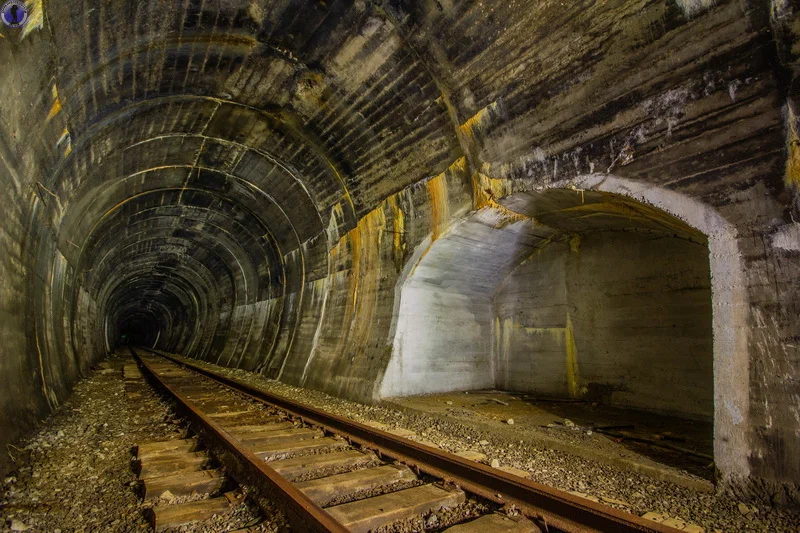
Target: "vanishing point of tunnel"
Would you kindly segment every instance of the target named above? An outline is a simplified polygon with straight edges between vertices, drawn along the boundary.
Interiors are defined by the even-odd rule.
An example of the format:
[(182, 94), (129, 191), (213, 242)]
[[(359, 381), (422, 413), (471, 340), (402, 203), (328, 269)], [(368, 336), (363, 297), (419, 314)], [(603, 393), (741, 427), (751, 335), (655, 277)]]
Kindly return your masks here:
[[(791, 0), (657, 0), (557, 1), (355, 0), (13, 0), (2, 7), (0, 54), (0, 474), (20, 477), (21, 453), (51, 413), (61, 413), (109, 354), (134, 345), (241, 371), (272, 384), (361, 406), (457, 418), (468, 411), (505, 431), (534, 431), (524, 439), (560, 441), (565, 424), (635, 428), (663, 422), (703, 462), (688, 469), (719, 497), (789, 508), (800, 504), (800, 8)], [(495, 401), (475, 406), (461, 399), (493, 390)], [(513, 428), (499, 411), (520, 404)], [(588, 454), (593, 444), (582, 440), (563, 449)]]

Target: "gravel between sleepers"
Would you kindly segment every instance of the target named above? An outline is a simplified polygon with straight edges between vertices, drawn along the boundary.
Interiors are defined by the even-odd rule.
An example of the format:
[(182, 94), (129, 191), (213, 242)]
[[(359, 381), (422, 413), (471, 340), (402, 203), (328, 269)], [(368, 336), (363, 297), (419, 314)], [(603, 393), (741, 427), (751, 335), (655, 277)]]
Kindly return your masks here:
[[(131, 450), (136, 444), (179, 437), (184, 431), (166, 403), (153, 394), (146, 394), (135, 400), (126, 398), (122, 370), (124, 364), (133, 362), (132, 358), (111, 356), (86, 378), (77, 383), (70, 398), (42, 423), (37, 433), (21, 446), (9, 448), (16, 462), (16, 468), (2, 480), (0, 500), (0, 531), (27, 531), (33, 533), (88, 532), (121, 533), (151, 532), (152, 528), (145, 519), (144, 510), (147, 506), (141, 500), (137, 491), (137, 478), (131, 467)], [(191, 533), (231, 531), (246, 526), (253, 526), (249, 531), (284, 531), (282, 514), (275, 512), (266, 521), (248, 499), (225, 515), (208, 522), (175, 529)]]
[(652, 512), (702, 527), (708, 533), (771, 532), (797, 532), (800, 516), (796, 511), (740, 502), (724, 491), (708, 492), (689, 488), (641, 474), (625, 471), (601, 461), (590, 460), (548, 447), (553, 437), (552, 432), (544, 436), (539, 428), (525, 428), (517, 424), (510, 426), (498, 421), (493, 428), (483, 423), (472, 423), (464, 419), (430, 414), (406, 408), (398, 409), (385, 405), (369, 405), (337, 398), (321, 392), (290, 386), (254, 373), (187, 359), (187, 361), (242, 381), (268, 392), (317, 408), (361, 422), (382, 424), (391, 429), (406, 429), (416, 433), (415, 439), (432, 443), (447, 451), (475, 450), (487, 455), (486, 464), (496, 460), (504, 467), (511, 467), (527, 471), (533, 480), (562, 490), (578, 492), (599, 499), (602, 503), (640, 516)]

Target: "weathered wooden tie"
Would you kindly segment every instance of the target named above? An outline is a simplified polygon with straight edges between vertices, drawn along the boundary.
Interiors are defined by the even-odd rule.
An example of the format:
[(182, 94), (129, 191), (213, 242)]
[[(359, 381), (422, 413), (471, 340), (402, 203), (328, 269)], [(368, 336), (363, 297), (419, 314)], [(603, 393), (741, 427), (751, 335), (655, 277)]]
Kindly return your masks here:
[(261, 427), (268, 425), (277, 424), (287, 422), (284, 418), (259, 414), (264, 412), (258, 411), (253, 413), (257, 414), (248, 414), (241, 417), (230, 418), (224, 417), (212, 417), (213, 420), (227, 431), (231, 432), (240, 427)]
[(139, 478), (144, 479), (187, 472), (202, 470), (210, 464), (210, 460), (206, 453), (198, 452), (165, 452), (160, 454), (141, 460), (139, 466)]
[(194, 494), (203, 495), (216, 493), (222, 488), (226, 481), (226, 476), (217, 470), (199, 470), (201, 471), (186, 472), (143, 480), (143, 497), (147, 499), (159, 497), (167, 491), (175, 496), (186, 496)]
[(125, 364), (123, 367), (123, 378), (126, 380), (132, 380), (143, 379), (143, 375), (140, 370), (136, 364)]
[(263, 445), (280, 444), (292, 444), (296, 441), (320, 438), (324, 436), (324, 432), (318, 429), (310, 428), (290, 428), (290, 429), (270, 431), (265, 431), (258, 433), (237, 436), (244, 445), (255, 447), (262, 447)]
[(255, 425), (268, 423), (275, 421), (275, 417), (271, 415), (266, 411), (262, 410), (243, 410), (241, 411), (219, 412), (204, 413), (209, 417), (224, 427), (234, 425)]
[(277, 421), (263, 424), (247, 425), (222, 425), (227, 431), (238, 436), (246, 436), (264, 431), (281, 430), (295, 427), (294, 423), (290, 421)]
[(232, 412), (245, 412), (249, 405), (241, 401), (220, 399), (214, 399), (193, 401), (192, 403), (206, 413), (210, 415)]
[(298, 440), (288, 443), (283, 443), (259, 444), (251, 447), (256, 455), (266, 461), (282, 459), (299, 455), (348, 447), (348, 443), (342, 439), (329, 437), (322, 437), (324, 438)]
[(541, 530), (532, 522), (523, 516), (512, 517), (502, 514), (495, 513), (483, 516), (474, 520), (448, 528), (443, 533), (484, 533), (488, 532), (495, 533), (541, 533)]
[(372, 452), (364, 452), (352, 449), (324, 454), (306, 455), (285, 459), (270, 461), (268, 465), (285, 478), (290, 480), (316, 472), (330, 470), (355, 468), (374, 463), (378, 461), (377, 456)]
[(451, 489), (432, 484), (428, 484), (336, 506), (327, 508), (327, 512), (336, 520), (353, 533), (365, 533), (370, 530), (398, 521), (420, 516), (430, 511), (456, 506), (466, 501), (464, 492), (456, 488)]
[(146, 386), (143, 375), (136, 364), (125, 364), (123, 367), (123, 376), (125, 387), (125, 395), (128, 400), (137, 400), (142, 397)]
[(337, 499), (353, 495), (359, 492), (383, 487), (387, 488), (393, 484), (417, 480), (416, 476), (408, 467), (401, 465), (384, 465), (377, 467), (362, 469), (307, 481), (296, 484), (297, 488), (317, 503), (322, 506)]
[(194, 501), (180, 504), (159, 506), (152, 508), (152, 523), (157, 532), (210, 519), (215, 515), (219, 515), (226, 512), (232, 507), (242, 501), (242, 494), (236, 490), (219, 497)]
[(172, 439), (171, 440), (155, 442), (138, 445), (136, 453), (139, 460), (149, 459), (164, 453), (173, 452), (177, 452), (186, 453), (196, 451), (198, 444), (196, 439)]

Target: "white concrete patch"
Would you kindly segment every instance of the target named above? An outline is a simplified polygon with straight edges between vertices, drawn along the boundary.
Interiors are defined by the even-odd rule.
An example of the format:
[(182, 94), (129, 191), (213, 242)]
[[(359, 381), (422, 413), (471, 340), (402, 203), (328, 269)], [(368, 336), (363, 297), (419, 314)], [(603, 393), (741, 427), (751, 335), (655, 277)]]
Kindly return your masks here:
[(379, 390), (379, 397), (385, 397), (495, 387), (495, 372), (492, 345), (492, 296), (509, 271), (532, 249), (527, 231), (531, 225), (525, 222), (504, 225), (502, 214), (490, 208), (486, 208), (455, 224), (420, 256), (409, 276), (402, 285), (396, 330), (393, 340), (393, 352)]
[(675, 0), (686, 16), (692, 16), (715, 5), (717, 0)]
[(775, 247), (790, 251), (800, 251), (800, 223), (795, 222), (783, 226), (772, 235), (772, 245)]

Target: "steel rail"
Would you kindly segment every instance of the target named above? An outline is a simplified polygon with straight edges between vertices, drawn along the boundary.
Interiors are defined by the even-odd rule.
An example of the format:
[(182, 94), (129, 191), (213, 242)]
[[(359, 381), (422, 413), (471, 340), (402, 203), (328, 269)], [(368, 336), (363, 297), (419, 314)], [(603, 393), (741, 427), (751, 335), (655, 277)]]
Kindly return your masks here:
[(131, 348), (131, 352), (145, 371), (146, 375), (156, 382), (160, 388), (167, 392), (189, 418), (203, 429), (202, 433), (230, 452), (242, 462), (250, 472), (255, 472), (260, 479), (266, 482), (271, 489), (269, 496), (278, 498), (288, 511), (288, 518), (297, 531), (319, 533), (345, 533), (349, 531), (309, 498), (283, 477), (221, 426), (201, 411), (190, 401), (178, 393), (175, 389), (165, 382), (135, 350)]
[(254, 400), (275, 406), (305, 421), (345, 438), (349, 441), (403, 463), (417, 470), (452, 483), (467, 491), (504, 506), (513, 506), (527, 516), (567, 533), (600, 532), (629, 533), (639, 532), (658, 533), (677, 533), (679, 530), (528, 480), (504, 472), (441, 450), (399, 437), (390, 433), (274, 395), (237, 380), (220, 375), (196, 365), (178, 359), (159, 350), (145, 349), (242, 393)]

